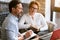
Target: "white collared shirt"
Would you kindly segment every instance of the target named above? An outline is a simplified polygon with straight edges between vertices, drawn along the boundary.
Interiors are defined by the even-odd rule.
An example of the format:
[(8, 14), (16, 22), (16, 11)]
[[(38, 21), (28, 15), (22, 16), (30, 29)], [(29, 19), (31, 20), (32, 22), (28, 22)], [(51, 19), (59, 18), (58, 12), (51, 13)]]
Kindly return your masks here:
[[(30, 27), (30, 24), (38, 26), (36, 27), (41, 29), (39, 30), (41, 31), (48, 30), (48, 27), (45, 19), (41, 13), (35, 13), (33, 17), (34, 17), (34, 21), (32, 18), (29, 14), (24, 14), (20, 20), (19, 25), (20, 30), (21, 29), (25, 29)], [(42, 24), (42, 28), (41, 26)]]

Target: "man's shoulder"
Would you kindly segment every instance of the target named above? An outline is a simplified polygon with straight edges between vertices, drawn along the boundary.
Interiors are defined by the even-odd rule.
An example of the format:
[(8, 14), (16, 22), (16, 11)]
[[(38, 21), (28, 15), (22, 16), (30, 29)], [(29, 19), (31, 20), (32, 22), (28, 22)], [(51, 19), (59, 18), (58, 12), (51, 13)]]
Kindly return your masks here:
[(12, 19), (12, 18), (9, 14), (5, 19), (7, 21), (13, 20)]
[(5, 19), (3, 23), (12, 23), (13, 21), (13, 19), (9, 14)]

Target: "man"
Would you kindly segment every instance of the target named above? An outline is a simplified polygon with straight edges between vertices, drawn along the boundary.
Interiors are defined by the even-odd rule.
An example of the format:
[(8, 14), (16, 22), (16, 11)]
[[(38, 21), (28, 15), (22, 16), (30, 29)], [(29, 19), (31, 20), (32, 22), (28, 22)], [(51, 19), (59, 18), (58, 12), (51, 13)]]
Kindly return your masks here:
[(21, 36), (21, 34), (19, 34), (19, 33), (18, 29), (19, 31), (18, 26), (18, 19), (23, 11), (23, 8), (21, 2), (17, 1), (11, 1), (9, 4), (9, 8), (10, 14), (7, 16), (2, 25), (1, 32), (1, 34), (2, 40), (24, 40), (24, 38), (27, 38), (31, 35), (32, 31), (31, 30), (26, 32), (25, 36)]

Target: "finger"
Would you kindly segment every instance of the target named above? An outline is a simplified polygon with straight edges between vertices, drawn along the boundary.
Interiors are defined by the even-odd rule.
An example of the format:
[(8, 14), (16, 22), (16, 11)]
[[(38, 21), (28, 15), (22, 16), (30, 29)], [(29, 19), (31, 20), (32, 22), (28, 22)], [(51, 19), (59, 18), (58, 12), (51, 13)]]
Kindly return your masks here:
[(31, 30), (28, 31), (31, 35), (33, 31)]

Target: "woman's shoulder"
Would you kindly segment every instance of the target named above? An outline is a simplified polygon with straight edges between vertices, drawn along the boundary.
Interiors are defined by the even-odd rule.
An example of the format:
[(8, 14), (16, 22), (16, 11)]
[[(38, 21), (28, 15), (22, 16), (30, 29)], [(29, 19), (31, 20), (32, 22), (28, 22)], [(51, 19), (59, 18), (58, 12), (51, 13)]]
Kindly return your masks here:
[(44, 16), (40, 13), (35, 13), (35, 15), (42, 16)]

